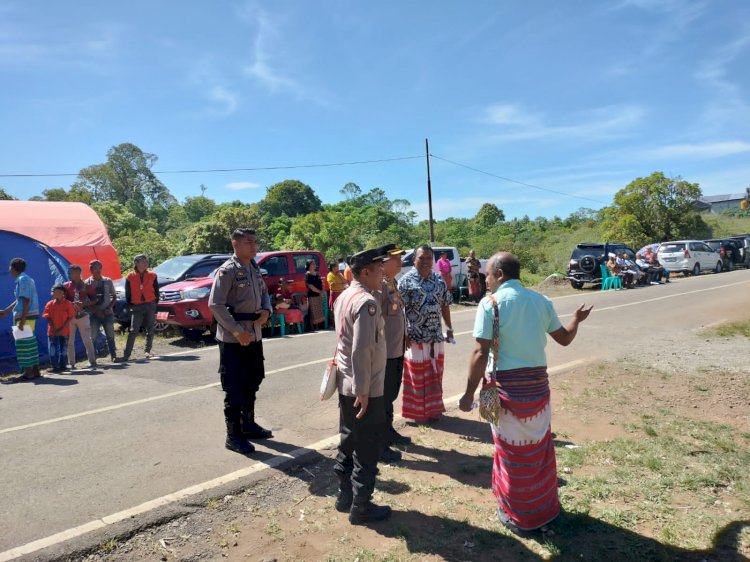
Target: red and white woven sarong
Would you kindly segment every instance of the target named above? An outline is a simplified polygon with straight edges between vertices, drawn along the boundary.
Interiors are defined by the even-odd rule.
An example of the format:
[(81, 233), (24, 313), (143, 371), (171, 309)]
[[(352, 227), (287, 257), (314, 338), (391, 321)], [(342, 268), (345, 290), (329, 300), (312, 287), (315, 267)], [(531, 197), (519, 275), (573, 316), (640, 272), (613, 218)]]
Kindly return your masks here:
[(536, 529), (550, 522), (559, 514), (560, 508), (557, 490), (556, 458), (551, 433), (551, 414), (550, 395), (546, 367), (533, 367), (496, 372), (496, 377), (502, 405), (501, 416), (497, 425), (491, 424), (495, 446), (492, 487), (499, 506), (517, 527), (523, 530)]
[(443, 401), (443, 388), (444, 346), (443, 342), (427, 343), (412, 342), (410, 347), (406, 350), (404, 358), (403, 381), (403, 403), (402, 414), (404, 418), (420, 422), (438, 418), (446, 411)]

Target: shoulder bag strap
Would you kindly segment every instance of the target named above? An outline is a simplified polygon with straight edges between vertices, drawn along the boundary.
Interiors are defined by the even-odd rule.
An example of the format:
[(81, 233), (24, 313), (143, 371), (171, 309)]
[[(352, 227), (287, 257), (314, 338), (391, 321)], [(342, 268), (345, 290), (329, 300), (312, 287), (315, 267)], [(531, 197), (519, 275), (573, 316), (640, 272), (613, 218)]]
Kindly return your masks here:
[(493, 305), (493, 337), (492, 341), (493, 353), (493, 363), (491, 373), (491, 380), (496, 381), (496, 373), (498, 365), (499, 355), (499, 309), (497, 301), (494, 296), (490, 293), (489, 297)]

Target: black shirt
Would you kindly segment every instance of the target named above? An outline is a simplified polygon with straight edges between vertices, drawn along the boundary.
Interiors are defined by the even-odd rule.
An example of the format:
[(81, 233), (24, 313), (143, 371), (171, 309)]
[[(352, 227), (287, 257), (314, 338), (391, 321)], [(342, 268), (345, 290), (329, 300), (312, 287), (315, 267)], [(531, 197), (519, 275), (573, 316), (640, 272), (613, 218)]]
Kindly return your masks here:
[[(305, 277), (305, 281), (306, 285), (311, 285), (322, 291), (323, 289), (322, 279), (317, 273), (307, 272)], [(308, 287), (307, 294), (308, 297), (313, 296), (322, 296), (321, 294), (314, 292)]]

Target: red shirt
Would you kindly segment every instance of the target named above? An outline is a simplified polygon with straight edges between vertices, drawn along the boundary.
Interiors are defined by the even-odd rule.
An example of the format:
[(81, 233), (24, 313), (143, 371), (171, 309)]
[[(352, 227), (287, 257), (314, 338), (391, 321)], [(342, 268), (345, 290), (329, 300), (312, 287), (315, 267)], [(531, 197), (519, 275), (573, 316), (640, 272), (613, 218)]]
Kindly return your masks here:
[(54, 336), (53, 327), (59, 331), (65, 325), (64, 329), (57, 334), (59, 336), (70, 336), (70, 326), (66, 321), (75, 317), (75, 309), (72, 303), (65, 299), (58, 301), (53, 299), (46, 304), (43, 315), (48, 321), (48, 327), (47, 336)]

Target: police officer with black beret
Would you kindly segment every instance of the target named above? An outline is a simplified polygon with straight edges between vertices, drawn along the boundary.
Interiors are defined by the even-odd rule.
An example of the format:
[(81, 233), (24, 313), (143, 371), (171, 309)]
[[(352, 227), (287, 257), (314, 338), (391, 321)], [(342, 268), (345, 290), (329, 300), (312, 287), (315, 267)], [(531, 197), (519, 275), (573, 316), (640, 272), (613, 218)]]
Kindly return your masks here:
[(224, 412), (227, 431), (226, 448), (242, 454), (254, 453), (254, 446), (246, 440), (272, 438), (272, 432), (261, 427), (255, 420), (255, 406), (256, 394), (264, 377), (264, 364), (261, 329), (272, 312), (271, 301), (259, 268), (254, 261), (258, 248), (255, 229), (239, 228), (232, 233), (231, 239), (234, 255), (217, 269), (208, 302), (217, 324), (216, 338), (219, 346), (220, 360), (219, 372), (223, 389), (225, 393)]
[(340, 484), (335, 506), (339, 512), (349, 512), (349, 521), (354, 525), (389, 518), (391, 507), (372, 504), (371, 498), (374, 490), (378, 459), (381, 449), (386, 419), (383, 391), (387, 355), (383, 320), (378, 300), (373, 294), (381, 288), (383, 275), (382, 263), (387, 257), (377, 248), (354, 254), (349, 261), (353, 277), (352, 283), (337, 299), (334, 306), (335, 324), (340, 330), (336, 356), (340, 414), (340, 441), (334, 469)]

